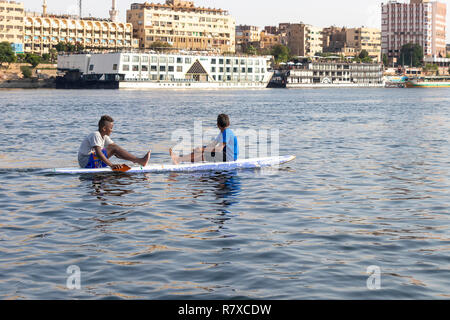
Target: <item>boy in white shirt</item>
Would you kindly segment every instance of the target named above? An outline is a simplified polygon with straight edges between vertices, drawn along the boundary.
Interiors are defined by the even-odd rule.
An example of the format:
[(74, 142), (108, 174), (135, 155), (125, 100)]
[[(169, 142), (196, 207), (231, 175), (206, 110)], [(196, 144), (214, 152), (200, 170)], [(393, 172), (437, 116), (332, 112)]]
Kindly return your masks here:
[(78, 161), (81, 168), (87, 168), (91, 169), (98, 168), (110, 167), (114, 170), (119, 170), (124, 166), (120, 164), (114, 164), (109, 160), (113, 155), (120, 159), (131, 161), (145, 167), (150, 160), (151, 152), (149, 152), (142, 158), (138, 158), (131, 154), (114, 143), (109, 136), (113, 133), (114, 120), (109, 116), (104, 115), (99, 122), (99, 131), (92, 133), (85, 138), (80, 147), (78, 154)]

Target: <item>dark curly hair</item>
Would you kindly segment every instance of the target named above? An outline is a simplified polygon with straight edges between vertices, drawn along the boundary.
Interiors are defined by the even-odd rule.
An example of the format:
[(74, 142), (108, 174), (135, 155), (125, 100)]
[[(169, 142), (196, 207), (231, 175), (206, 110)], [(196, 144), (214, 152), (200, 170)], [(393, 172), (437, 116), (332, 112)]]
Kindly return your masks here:
[(112, 123), (114, 122), (113, 118), (107, 115), (103, 115), (105, 116), (102, 116), (98, 124), (99, 128), (99, 130), (100, 132), (102, 128), (106, 126), (106, 122), (110, 122)]

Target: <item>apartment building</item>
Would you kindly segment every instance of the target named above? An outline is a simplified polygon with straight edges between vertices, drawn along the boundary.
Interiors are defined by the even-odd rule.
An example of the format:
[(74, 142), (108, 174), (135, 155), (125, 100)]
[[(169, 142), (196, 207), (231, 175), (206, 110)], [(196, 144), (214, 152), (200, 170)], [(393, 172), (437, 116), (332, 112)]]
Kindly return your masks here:
[(23, 3), (19, 3), (14, 1), (8, 1), (0, 0), (0, 42), (6, 41), (12, 44), (13, 48), (16, 53), (23, 53), (23, 43), (24, 37), (23, 33), (24, 29), (24, 8)]
[(85, 18), (81, 19), (69, 16), (63, 16), (43, 15), (35, 13), (27, 13), (25, 19), (24, 46), (25, 52), (40, 54), (47, 53), (60, 42), (75, 44), (80, 44), (89, 49), (110, 50), (138, 48), (139, 44), (137, 39), (133, 39), (133, 26), (128, 23), (113, 22), (106, 20)]
[(410, 3), (403, 3), (396, 1), (390, 1), (382, 5), (382, 54), (386, 54), (391, 61), (399, 58), (402, 46), (409, 43), (420, 44), (423, 48), (425, 56), (444, 56), (446, 53), (445, 43), (446, 33), (446, 4), (435, 1), (425, 0), (410, 0)]
[(368, 52), (370, 58), (377, 62), (381, 62), (381, 30), (374, 28), (368, 28), (363, 27), (359, 28), (350, 28), (346, 30), (346, 39), (348, 47), (355, 49), (355, 54), (358, 55), (364, 50)]
[(244, 25), (240, 25), (236, 26), (236, 33), (235, 37), (236, 45), (239, 45), (259, 42), (260, 40), (260, 32), (258, 27), (256, 26)]
[(322, 28), (312, 26), (306, 24), (301, 23), (297, 24), (280, 24), (279, 28), (281, 32), (285, 33), (285, 37), (287, 45), (290, 50), (292, 55), (301, 56), (308, 56), (312, 57), (317, 53), (323, 52), (323, 45)]
[(150, 48), (151, 44), (155, 42), (165, 42), (179, 49), (209, 51), (220, 53), (227, 52), (235, 52), (235, 31), (236, 26), (234, 18), (225, 10), (200, 7), (195, 7), (193, 1), (171, 0), (167, 0), (165, 4), (145, 3), (140, 4), (136, 3), (132, 4), (130, 10), (127, 10), (127, 22), (132, 24), (134, 37), (140, 40), (140, 48)]
[(270, 49), (276, 45), (282, 44), (281, 37), (281, 35), (273, 34), (269, 33), (265, 30), (260, 33), (260, 40), (259, 45), (261, 49)]

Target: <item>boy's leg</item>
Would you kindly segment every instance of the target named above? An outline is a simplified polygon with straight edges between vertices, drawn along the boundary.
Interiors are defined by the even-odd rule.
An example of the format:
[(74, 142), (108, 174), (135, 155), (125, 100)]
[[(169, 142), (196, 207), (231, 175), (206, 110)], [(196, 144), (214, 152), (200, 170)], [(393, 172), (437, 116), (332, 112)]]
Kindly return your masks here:
[(199, 147), (194, 150), (194, 152), (188, 155), (180, 157), (173, 154), (173, 152), (171, 148), (170, 150), (170, 154), (174, 163), (174, 164), (178, 164), (182, 162), (189, 162), (193, 163), (200, 162), (204, 161), (204, 148)]
[(109, 145), (106, 149), (107, 149), (108, 158), (115, 156), (120, 159), (130, 161), (145, 166), (147, 165), (150, 158), (151, 153), (149, 152), (142, 158), (138, 158), (119, 146), (115, 144), (111, 144), (113, 145)]

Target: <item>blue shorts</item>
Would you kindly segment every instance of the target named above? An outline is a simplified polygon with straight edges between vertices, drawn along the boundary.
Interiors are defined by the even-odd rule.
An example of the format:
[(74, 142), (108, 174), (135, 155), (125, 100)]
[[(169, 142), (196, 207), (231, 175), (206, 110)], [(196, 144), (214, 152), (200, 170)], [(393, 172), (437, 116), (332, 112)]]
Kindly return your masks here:
[[(91, 153), (89, 157), (89, 161), (86, 167), (84, 168), (89, 169), (103, 168), (108, 167), (108, 165), (98, 158), (95, 152), (93, 153)], [(106, 149), (102, 149), (102, 153), (104, 154), (106, 158), (108, 157)]]

